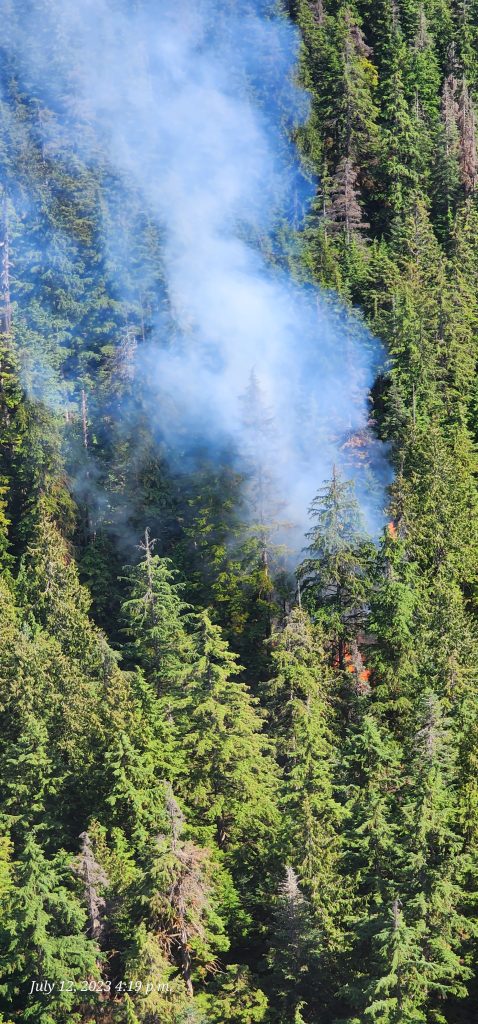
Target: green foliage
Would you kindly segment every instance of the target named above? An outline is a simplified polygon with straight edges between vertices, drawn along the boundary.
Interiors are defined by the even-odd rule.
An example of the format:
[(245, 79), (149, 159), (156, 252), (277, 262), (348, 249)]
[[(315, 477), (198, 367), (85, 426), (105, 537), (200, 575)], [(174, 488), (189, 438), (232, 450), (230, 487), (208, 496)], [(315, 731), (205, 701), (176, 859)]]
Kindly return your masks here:
[(285, 874), (285, 880), (281, 883), (275, 905), (272, 946), (268, 956), (273, 972), (274, 993), (279, 1005), (279, 1021), (286, 1021), (307, 1005), (303, 996), (316, 1000), (318, 995), (319, 959), (318, 950), (320, 946), (319, 930), (307, 901), (301, 892), (297, 877), (292, 868), (288, 867)]
[(334, 793), (334, 734), (332, 673), (326, 666), (320, 631), (313, 627), (306, 613), (299, 609), (293, 609), (283, 630), (272, 637), (272, 658), (275, 674), (267, 689), (279, 764), (282, 770), (282, 842), (287, 860), (298, 873), (304, 887), (309, 894), (320, 923), (323, 948), (338, 943), (340, 934), (338, 884), (339, 835), (341, 814)]
[[(78, 988), (85, 978), (98, 977), (98, 949), (82, 932), (85, 921), (85, 914), (74, 891), (72, 876), (68, 869), (65, 858), (59, 852), (52, 861), (46, 858), (36, 838), (31, 834), (14, 867), (14, 888), (3, 894), (2, 921), (0, 932), (0, 997), (8, 1011), (39, 1024), (54, 1024), (61, 1021), (80, 1021)], [(50, 998), (32, 989), (32, 983), (47, 978), (53, 986)]]
[(166, 693), (177, 684), (182, 671), (190, 656), (190, 651), (183, 618), (186, 607), (180, 596), (182, 588), (175, 578), (175, 573), (169, 560), (160, 558), (152, 554), (152, 543), (146, 530), (144, 549), (144, 560), (132, 569), (129, 581), (131, 595), (123, 606), (123, 612), (128, 623), (128, 632), (133, 638), (133, 650), (139, 663), (147, 675), (148, 680), (156, 686), (160, 694)]
[(248, 967), (240, 965), (229, 965), (225, 971), (217, 977), (206, 993), (197, 998), (198, 1005), (205, 1007), (207, 1021), (211, 1024), (254, 1024), (265, 1021), (267, 1017), (268, 1002), (264, 992), (255, 987), (254, 980)]
[(355, 635), (363, 620), (364, 606), (368, 598), (370, 561), (373, 557), (373, 546), (365, 538), (360, 518), (359, 507), (353, 492), (353, 484), (343, 479), (334, 466), (333, 477), (317, 495), (310, 509), (310, 514), (313, 525), (307, 536), (309, 543), (307, 550), (308, 556), (299, 568), (299, 578), (302, 582), (308, 606), (318, 614), (333, 645), (333, 649), (340, 668), (344, 667), (346, 641)]
[[(275, 262), (288, 261), (296, 279), (321, 286), (331, 311), (354, 306), (386, 347), (384, 366), (371, 391), (371, 422), (387, 444), (395, 474), (390, 490), (389, 523), (377, 545), (365, 536), (352, 484), (336, 470), (318, 489), (295, 597), (281, 540), (288, 535), (274, 473), (276, 430), (254, 372), (243, 399), (244, 464), (239, 472), (234, 451), (196, 452), (195, 462), (174, 470), (166, 439), (158, 436), (137, 369), (136, 353), (159, 330), (175, 341), (175, 310), (165, 285), (163, 232), (127, 173), (120, 182), (94, 145), (87, 163), (80, 158), (87, 125), (60, 33), (53, 39), (54, 67), (65, 83), (62, 103), (80, 144), (72, 153), (59, 112), (18, 59), (13, 42), (18, 17), (27, 19), (31, 4), (6, 2), (1, 47), (0, 152), (2, 219), (0, 234), (0, 1020), (5, 1024), (108, 1024), (249, 1024), (468, 1024), (476, 1016), (478, 927), (478, 648), (477, 640), (478, 236), (476, 121), (478, 3), (446, 0), (296, 0), (279, 8), (296, 19), (302, 37), (298, 77), (311, 96), (309, 117), (294, 137), (318, 188), (304, 226), (257, 240)], [(75, 987), (86, 979), (115, 985), (115, 999), (97, 1000)], [(55, 981), (51, 994), (30, 989), (33, 979)], [(311, 434), (312, 413), (303, 409), (304, 436)]]
[(187, 731), (183, 739), (187, 768), (187, 786), (185, 794), (198, 827), (214, 826), (216, 840), (220, 848), (254, 842), (255, 833), (264, 833), (275, 825), (274, 788), (274, 765), (268, 753), (268, 743), (261, 734), (262, 722), (255, 708), (258, 702), (251, 697), (245, 685), (234, 678), (240, 672), (236, 658), (229, 650), (219, 630), (204, 611), (195, 636), (197, 662), (185, 683)]

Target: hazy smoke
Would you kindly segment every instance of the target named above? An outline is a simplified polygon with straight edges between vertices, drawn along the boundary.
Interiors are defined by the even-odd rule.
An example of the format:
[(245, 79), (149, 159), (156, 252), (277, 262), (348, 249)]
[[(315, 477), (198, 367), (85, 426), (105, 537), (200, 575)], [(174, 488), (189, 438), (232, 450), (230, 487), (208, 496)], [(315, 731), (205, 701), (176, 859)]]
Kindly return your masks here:
[[(382, 353), (366, 329), (310, 286), (295, 282), (286, 268), (280, 241), (300, 224), (314, 187), (302, 174), (290, 140), (294, 128), (307, 114), (307, 98), (292, 82), (300, 40), (290, 21), (266, 0), (169, 0), (141, 3), (106, 0), (53, 0), (46, 6), (34, 2), (26, 25), (18, 19), (10, 38), (33, 89), (40, 84), (56, 114), (53, 125), (41, 125), (45, 146), (62, 128), (63, 146), (90, 162), (104, 161), (134, 180), (162, 230), (169, 314), (155, 325), (154, 341), (137, 347), (138, 384), (150, 395), (158, 432), (183, 456), (199, 440), (213, 448), (229, 437), (249, 459), (251, 447), (241, 399), (254, 370), (274, 420), (263, 441), (263, 455), (271, 466), (292, 518), (303, 526), (310, 501), (335, 460), (355, 476), (368, 522), (376, 529), (384, 502), (385, 460), (377, 445), (356, 441), (368, 426), (368, 391)], [(367, 452), (365, 471), (352, 451)], [(115, 238), (110, 234), (104, 246), (114, 250)], [(71, 120), (66, 96), (76, 108)], [(81, 117), (82, 131), (70, 129)]]

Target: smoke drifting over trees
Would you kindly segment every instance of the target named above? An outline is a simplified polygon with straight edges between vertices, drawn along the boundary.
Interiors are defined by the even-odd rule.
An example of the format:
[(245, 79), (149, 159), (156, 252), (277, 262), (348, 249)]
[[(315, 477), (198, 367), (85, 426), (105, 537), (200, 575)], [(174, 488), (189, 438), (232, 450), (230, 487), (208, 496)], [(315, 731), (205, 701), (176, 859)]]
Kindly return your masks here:
[[(308, 506), (320, 481), (345, 460), (347, 439), (368, 429), (368, 392), (383, 354), (362, 322), (304, 281), (293, 232), (304, 223), (314, 186), (300, 169), (292, 140), (308, 111), (308, 96), (294, 84), (299, 38), (291, 23), (269, 3), (170, 2), (130, 5), (108, 2), (77, 4), (67, 1), (33, 9), (27, 26), (12, 11), (7, 37), (32, 91), (47, 94), (55, 115), (37, 125), (46, 159), (74, 165), (76, 155), (109, 173), (132, 180), (160, 234), (164, 274), (164, 303), (146, 340), (131, 354), (132, 370), (149, 406), (151, 419), (177, 465), (206, 448), (217, 456), (231, 443), (237, 465), (241, 465), (246, 444), (240, 402), (253, 370), (262, 388), (273, 419), (273, 443), (263, 438), (277, 486), (287, 506), (286, 518), (297, 527), (294, 544), (300, 551)], [(383, 485), (388, 477), (384, 455), (369, 441), (366, 471), (357, 460), (348, 460), (348, 472), (355, 477), (370, 529), (378, 529), (384, 504)], [(119, 294), (131, 286), (121, 268), (121, 210), (109, 212), (99, 230), (108, 260), (119, 268), (114, 282)], [(138, 291), (149, 270), (140, 261), (135, 270)]]

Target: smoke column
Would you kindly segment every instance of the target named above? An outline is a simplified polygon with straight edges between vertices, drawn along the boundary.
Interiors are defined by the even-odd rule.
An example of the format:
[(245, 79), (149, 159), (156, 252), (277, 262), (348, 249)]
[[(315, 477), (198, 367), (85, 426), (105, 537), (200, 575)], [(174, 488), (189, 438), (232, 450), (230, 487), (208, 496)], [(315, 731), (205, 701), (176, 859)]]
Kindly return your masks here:
[[(249, 448), (241, 398), (254, 371), (274, 421), (264, 446), (283, 499), (288, 502), (288, 516), (304, 530), (308, 505), (335, 461), (354, 476), (368, 526), (374, 531), (380, 526), (387, 472), (385, 457), (370, 437), (367, 446), (371, 477), (347, 460), (352, 438), (368, 433), (368, 391), (382, 357), (380, 346), (359, 321), (309, 284), (293, 279), (278, 239), (293, 242), (293, 231), (302, 223), (315, 186), (302, 173), (291, 140), (295, 128), (307, 117), (307, 96), (293, 83), (299, 47), (298, 34), (285, 14), (265, 0), (168, 0), (124, 3), (113, 0), (51, 0), (46, 9), (33, 2), (28, 20), (9, 18), (9, 43), (32, 89), (42, 89), (56, 113), (54, 125), (41, 125), (45, 146), (61, 124), (64, 144), (91, 164), (102, 160), (133, 181), (162, 231), (169, 314), (155, 323), (153, 340), (138, 348), (136, 369), (139, 385), (148, 393), (158, 435), (186, 459), (189, 437), (215, 451), (228, 438), (236, 448), (239, 462)], [(83, 130), (71, 129), (65, 95), (83, 112)], [(105, 248), (115, 251), (115, 237), (112, 231), (104, 237)]]

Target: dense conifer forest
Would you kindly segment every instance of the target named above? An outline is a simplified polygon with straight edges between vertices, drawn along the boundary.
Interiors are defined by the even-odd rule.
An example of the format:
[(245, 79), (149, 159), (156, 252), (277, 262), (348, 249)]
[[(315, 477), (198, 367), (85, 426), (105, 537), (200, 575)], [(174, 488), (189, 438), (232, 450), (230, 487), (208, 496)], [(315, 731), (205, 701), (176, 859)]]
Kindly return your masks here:
[[(478, 1019), (478, 149), (478, 3), (472, 0), (295, 0), (289, 5), (250, 0), (199, 1), (212, 37), (233, 24), (249, 60), (247, 88), (258, 107), (276, 103), (286, 184), (281, 217), (239, 227), (272, 273), (315, 295), (348, 347), (332, 390), (342, 409), (340, 425), (321, 422), (321, 391), (303, 398), (298, 419), (304, 450), (334, 433), (333, 452), (305, 500), (306, 538), (288, 529), (288, 494), (274, 476), (276, 426), (261, 376), (252, 364), (241, 399), (243, 451), (194, 431), (175, 406), (174, 380), (156, 397), (149, 387), (156, 350), (195, 345), (195, 327), (171, 286), (167, 231), (127, 160), (115, 163), (99, 140), (69, 32), (122, 19), (156, 17), (162, 5), (148, 0), (106, 0), (59, 6), (72, 18), (66, 29), (56, 0), (1, 0), (0, 70), (0, 1021), (4, 1024), (471, 1024)], [(289, 63), (260, 50), (262, 35), (246, 35), (256, 10), (297, 42)], [(291, 75), (305, 110), (293, 123), (280, 111)], [(355, 386), (366, 396), (367, 422), (359, 430), (353, 412)], [(141, 133), (125, 103), (123, 130), (141, 148)], [(194, 210), (196, 158), (185, 144), (181, 158), (189, 167)], [(177, 0), (183, 32), (192, 3)], [(359, 353), (373, 370), (364, 378)], [(199, 276), (207, 287), (207, 256)]]

